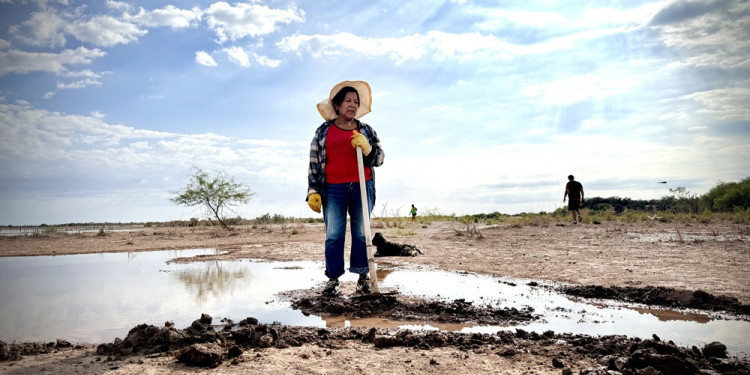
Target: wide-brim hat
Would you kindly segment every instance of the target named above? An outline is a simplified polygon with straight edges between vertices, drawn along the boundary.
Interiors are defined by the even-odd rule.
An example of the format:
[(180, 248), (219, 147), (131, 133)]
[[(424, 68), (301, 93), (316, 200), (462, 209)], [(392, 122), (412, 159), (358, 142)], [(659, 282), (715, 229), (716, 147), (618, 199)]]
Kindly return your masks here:
[(371, 89), (368, 83), (364, 81), (343, 81), (332, 88), (330, 92), (329, 97), (317, 104), (317, 108), (322, 117), (327, 121), (332, 120), (338, 117), (333, 106), (332, 100), (343, 87), (350, 86), (357, 90), (360, 101), (360, 105), (355, 116), (356, 120), (370, 112), (372, 102)]

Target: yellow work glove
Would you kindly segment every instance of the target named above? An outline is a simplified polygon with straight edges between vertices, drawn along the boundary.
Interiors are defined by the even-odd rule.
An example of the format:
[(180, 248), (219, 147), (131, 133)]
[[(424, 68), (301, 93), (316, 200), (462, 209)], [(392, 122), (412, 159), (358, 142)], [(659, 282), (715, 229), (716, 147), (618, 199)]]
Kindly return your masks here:
[(318, 193), (311, 193), (308, 195), (307, 202), (308, 204), (311, 209), (316, 212), (319, 213), (321, 212), (321, 207), (322, 203), (320, 194)]
[(356, 148), (357, 147), (361, 147), (363, 154), (368, 156), (372, 149), (372, 148), (367, 139), (363, 134), (359, 133), (355, 130), (353, 130), (353, 134), (351, 138), (351, 143), (352, 147)]

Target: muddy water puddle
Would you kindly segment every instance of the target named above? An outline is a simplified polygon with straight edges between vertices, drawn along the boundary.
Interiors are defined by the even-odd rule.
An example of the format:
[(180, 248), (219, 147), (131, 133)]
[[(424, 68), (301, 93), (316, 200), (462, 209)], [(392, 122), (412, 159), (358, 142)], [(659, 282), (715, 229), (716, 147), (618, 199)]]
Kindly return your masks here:
[[(397, 321), (375, 318), (353, 319), (341, 316), (305, 315), (278, 296), (283, 292), (321, 286), (324, 281), (323, 264), (319, 262), (287, 262), (217, 261), (174, 263), (169, 261), (176, 258), (215, 254), (215, 250), (196, 250), (0, 258), (0, 341), (52, 341), (61, 338), (78, 343), (101, 343), (124, 337), (131, 328), (140, 323), (162, 326), (167, 321), (174, 322), (176, 327), (187, 327), (200, 313), (208, 313), (217, 321), (226, 318), (236, 322), (247, 317), (253, 317), (266, 324), (277, 322), (286, 325), (328, 327), (338, 326), (400, 328), (488, 333), (519, 328), (540, 333), (547, 331), (602, 335), (624, 334), (631, 337), (650, 338), (655, 335), (683, 346), (701, 346), (714, 340), (724, 343), (730, 352), (750, 354), (750, 322), (727, 319), (716, 319), (702, 313), (666, 310), (607, 302), (575, 299), (556, 292), (551, 284), (529, 285), (530, 280), (490, 277), (474, 274), (418, 269), (391, 268), (384, 261), (379, 272), (380, 288), (400, 291), (400, 295), (449, 301), (463, 299), (475, 305), (498, 307), (531, 308), (539, 320), (512, 326), (498, 326), (417, 321)], [(355, 282), (356, 276), (346, 273), (341, 282)]]

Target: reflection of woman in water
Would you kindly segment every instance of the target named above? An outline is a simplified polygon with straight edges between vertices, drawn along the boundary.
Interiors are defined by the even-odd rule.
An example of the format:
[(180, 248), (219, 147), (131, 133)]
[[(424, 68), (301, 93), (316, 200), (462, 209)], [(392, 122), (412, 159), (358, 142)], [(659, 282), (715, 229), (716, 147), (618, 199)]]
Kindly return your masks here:
[(376, 133), (370, 126), (357, 120), (370, 111), (371, 101), (370, 85), (362, 81), (344, 81), (333, 87), (328, 98), (318, 104), (318, 110), (326, 121), (316, 129), (310, 149), (310, 161), (308, 173), (308, 188), (307, 203), (314, 212), (323, 212), (326, 230), (325, 253), (326, 266), (325, 274), (329, 279), (323, 291), (323, 295), (330, 296), (338, 294), (339, 279), (345, 272), (344, 248), (346, 234), (347, 212), (350, 218), (351, 246), (349, 272), (359, 274), (357, 291), (364, 294), (370, 293), (369, 267), (367, 258), (356, 148), (360, 147), (362, 151), (368, 203), (368, 217), (374, 206), (375, 200), (374, 167), (383, 164), (384, 154)]

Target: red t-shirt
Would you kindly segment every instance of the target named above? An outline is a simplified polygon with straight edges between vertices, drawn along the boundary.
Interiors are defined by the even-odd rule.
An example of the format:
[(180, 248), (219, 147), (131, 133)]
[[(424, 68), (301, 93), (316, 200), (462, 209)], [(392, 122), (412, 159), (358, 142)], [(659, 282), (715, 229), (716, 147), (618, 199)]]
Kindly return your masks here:
[[(352, 131), (341, 129), (331, 124), (326, 136), (326, 149), (327, 161), (325, 169), (326, 182), (335, 184), (344, 183), (358, 182), (359, 180), (356, 151), (351, 145), (351, 141)], [(370, 180), (372, 176), (370, 167), (365, 167), (364, 170), (366, 180)]]

